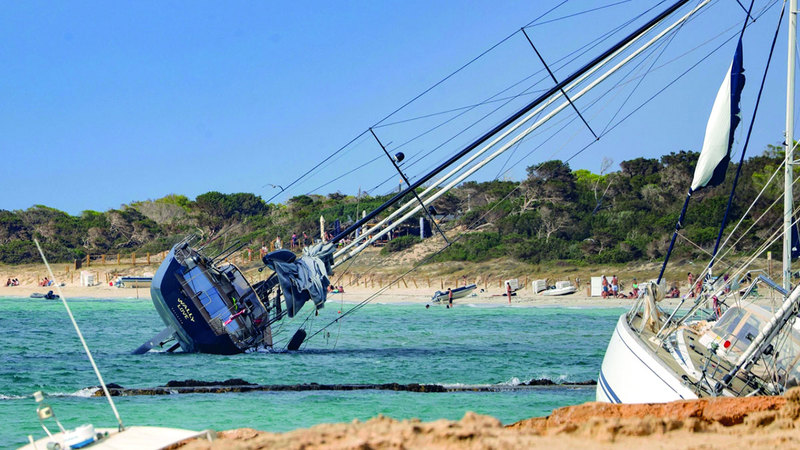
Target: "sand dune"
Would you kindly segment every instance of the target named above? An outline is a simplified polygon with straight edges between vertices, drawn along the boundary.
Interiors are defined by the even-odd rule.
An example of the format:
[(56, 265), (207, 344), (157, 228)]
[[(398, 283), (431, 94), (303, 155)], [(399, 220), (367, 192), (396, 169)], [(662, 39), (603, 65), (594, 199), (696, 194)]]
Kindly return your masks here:
[(668, 404), (618, 405), (590, 403), (556, 409), (549, 417), (528, 419), (504, 427), (497, 419), (468, 412), (460, 421), (439, 420), (432, 422), (421, 422), (415, 419), (400, 421), (381, 416), (362, 422), (321, 425), (285, 433), (268, 433), (245, 428), (221, 432), (215, 442), (191, 441), (183, 449), (249, 449), (272, 448), (302, 449), (379, 449), (417, 448), (436, 449), (542, 448), (555, 449), (590, 448), (738, 449), (753, 448), (800, 448), (800, 388), (795, 388), (782, 397), (758, 397), (742, 399), (723, 398), (673, 402)]

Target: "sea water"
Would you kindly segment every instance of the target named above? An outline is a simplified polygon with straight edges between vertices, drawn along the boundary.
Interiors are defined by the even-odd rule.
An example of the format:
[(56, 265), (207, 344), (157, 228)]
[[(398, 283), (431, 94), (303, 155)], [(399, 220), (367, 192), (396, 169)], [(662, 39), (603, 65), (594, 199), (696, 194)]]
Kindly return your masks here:
[[(450, 385), (514, 385), (533, 379), (545, 378), (558, 382), (576, 382), (596, 379), (608, 340), (622, 310), (617, 308), (587, 308), (492, 306), (470, 305), (467, 298), (451, 309), (413, 304), (400, 305), (370, 304), (334, 323), (296, 352), (254, 353), (227, 356), (154, 352), (134, 356), (129, 353), (164, 327), (149, 299), (70, 299), (70, 305), (106, 382), (129, 388), (155, 387), (172, 380), (222, 381), (233, 377), (260, 384), (436, 383)], [(326, 422), (365, 420), (380, 414), (395, 418), (460, 419), (467, 410), (494, 416), (505, 423), (548, 414), (555, 408), (594, 400), (594, 386), (582, 387), (555, 387), (487, 392), (419, 393), (373, 390), (351, 391), (295, 391), (114, 397), (124, 423), (132, 425), (150, 425), (217, 430), (246, 427), (270, 431), (284, 431)], [(115, 421), (105, 398), (91, 397), (87, 388), (99, 385), (61, 302), (43, 299), (0, 298), (0, 448), (25, 444), (27, 434), (43, 435), (30, 394), (41, 389), (66, 428), (92, 422), (95, 426), (115, 426)], [(353, 306), (333, 300), (315, 317), (307, 305), (296, 320), (276, 331), (276, 342), (283, 345), (300, 324), (313, 331), (331, 322)]]

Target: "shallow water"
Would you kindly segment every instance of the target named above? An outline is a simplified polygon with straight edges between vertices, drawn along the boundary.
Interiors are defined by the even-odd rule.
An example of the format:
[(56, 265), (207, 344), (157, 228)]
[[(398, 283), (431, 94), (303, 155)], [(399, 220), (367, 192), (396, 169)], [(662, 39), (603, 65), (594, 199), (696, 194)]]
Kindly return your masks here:
[[(106, 382), (129, 387), (153, 387), (174, 380), (194, 379), (208, 381), (240, 378), (256, 384), (322, 383), (326, 384), (371, 383), (514, 384), (541, 377), (564, 382), (596, 379), (603, 354), (621, 309), (587, 309), (459, 306), (455, 308), (371, 304), (329, 328), (297, 352), (244, 354), (231, 356), (152, 353), (135, 356), (128, 353), (164, 327), (149, 300), (120, 299), (108, 300), (72, 299), (70, 304)], [(537, 389), (494, 392), (420, 393), (384, 391), (326, 391), (194, 394), (148, 397), (115, 397), (116, 404), (126, 424), (175, 426), (193, 429), (250, 427), (271, 431), (283, 431), (325, 422), (364, 420), (381, 413), (394, 418), (458, 419), (467, 411), (493, 415), (505, 423), (549, 413), (552, 409), (594, 399), (594, 387), (550, 387)], [(0, 446), (23, 444), (27, 434), (42, 435), (30, 393), (43, 389), (61, 422), (68, 427), (90, 422), (98, 426), (111, 426), (115, 423), (105, 398), (89, 398), (83, 388), (98, 384), (61, 303), (47, 300), (0, 298), (0, 419)], [(313, 320), (312, 331), (329, 322), (353, 305), (330, 304)], [(288, 325), (279, 339), (286, 339), (307, 316)]]

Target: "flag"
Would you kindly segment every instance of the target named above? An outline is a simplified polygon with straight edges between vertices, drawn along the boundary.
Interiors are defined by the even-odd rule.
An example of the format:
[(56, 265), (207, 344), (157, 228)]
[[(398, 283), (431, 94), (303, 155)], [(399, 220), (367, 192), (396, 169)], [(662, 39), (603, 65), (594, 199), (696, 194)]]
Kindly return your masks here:
[(740, 104), (741, 93), (745, 83), (744, 70), (742, 64), (742, 44), (740, 39), (738, 43), (732, 63), (717, 94), (707, 125), (703, 145), (694, 174), (691, 187), (692, 191), (703, 187), (719, 185), (724, 179), (728, 164), (730, 160), (730, 153), (733, 142), (734, 132), (740, 121)]

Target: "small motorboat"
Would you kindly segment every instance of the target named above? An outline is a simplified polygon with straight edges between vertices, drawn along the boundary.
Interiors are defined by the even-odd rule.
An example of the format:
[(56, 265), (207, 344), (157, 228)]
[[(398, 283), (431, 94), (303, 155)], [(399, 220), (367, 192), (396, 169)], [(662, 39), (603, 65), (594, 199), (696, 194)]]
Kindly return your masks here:
[(47, 294), (39, 293), (32, 293), (29, 298), (35, 298), (54, 299), (58, 299), (60, 298), (58, 294), (54, 294), (52, 290), (51, 290), (46, 293)]
[[(469, 285), (452, 289), (452, 297), (455, 301), (455, 299), (463, 298), (467, 296), (471, 293), (477, 288), (477, 284), (471, 284)], [(448, 295), (448, 291), (437, 291), (432, 297), (432, 302), (438, 302), (442, 301), (447, 302), (449, 298)]]
[(573, 285), (570, 281), (560, 281), (556, 283), (555, 287), (547, 289), (541, 292), (542, 295), (553, 296), (567, 295), (577, 292), (577, 287)]
[(152, 284), (153, 276), (121, 276), (114, 282), (115, 286), (122, 288), (150, 288)]

